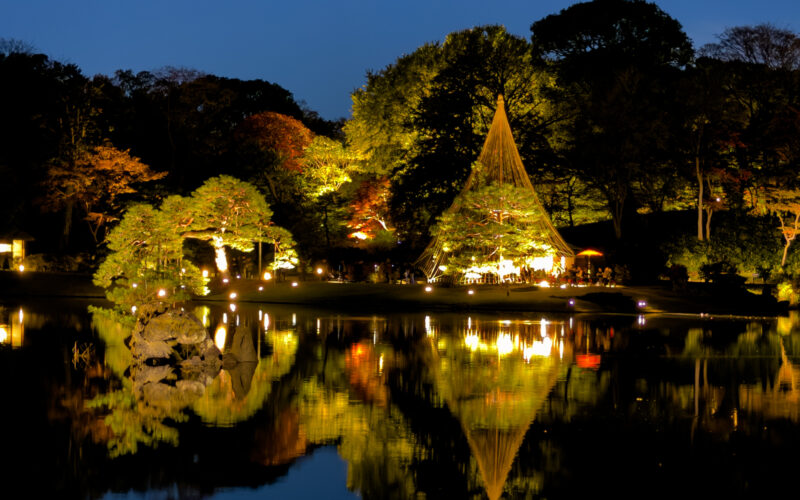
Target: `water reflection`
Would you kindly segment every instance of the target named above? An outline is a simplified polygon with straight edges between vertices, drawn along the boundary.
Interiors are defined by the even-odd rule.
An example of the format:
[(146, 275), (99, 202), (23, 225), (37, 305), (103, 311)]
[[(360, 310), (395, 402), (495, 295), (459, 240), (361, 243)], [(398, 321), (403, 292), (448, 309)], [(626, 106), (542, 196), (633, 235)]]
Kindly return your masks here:
[[(49, 452), (63, 465), (68, 448), (76, 498), (116, 488), (161, 489), (173, 484), (202, 489), (206, 497), (227, 487), (267, 483), (297, 468), (297, 459), (322, 447), (334, 447), (347, 465), (346, 475), (337, 479), (364, 498), (459, 497), (573, 496), (589, 492), (591, 483), (620, 494), (659, 480), (666, 494), (699, 480), (713, 481), (723, 492), (765, 483), (752, 450), (773, 470), (781, 472), (800, 440), (800, 321), (797, 314), (778, 320), (693, 320), (629, 316), (604, 317), (554, 316), (531, 318), (460, 315), (351, 316), (278, 308), (203, 306), (193, 311), (223, 353), (223, 367), (194, 385), (172, 365), (137, 366), (126, 343), (133, 324), (95, 309), (92, 315), (15, 305), (2, 308), (1, 322), (7, 333), (1, 351), (4, 374), (15, 373), (20, 381), (49, 379), (47, 402), (24, 408), (49, 408), (45, 418), (54, 429), (64, 423), (68, 434), (39, 450), (27, 467)], [(4, 414), (5, 428), (37, 430), (22, 415)], [(601, 480), (620, 468), (633, 471), (632, 479), (610, 485)], [(36, 355), (59, 369), (40, 370), (27, 361)], [(159, 394), (148, 394), (143, 388), (154, 381), (162, 385)], [(23, 392), (10, 386), (2, 389), (6, 399)], [(81, 346), (87, 347), (79, 363), (70, 363)], [(12, 342), (15, 321), (22, 333)]]
[(0, 306), (0, 344), (8, 344), (17, 349), (23, 345), (24, 337), (25, 314), (22, 308), (16, 309)]
[(474, 321), (469, 317), (466, 324), (459, 323), (431, 326), (432, 336), (428, 337), (431, 347), (431, 363), (436, 387), (450, 410), (460, 423), (478, 467), (480, 477), (490, 499), (500, 498), (513, 462), (528, 429), (553, 388), (561, 372), (564, 344), (562, 323), (541, 319), (538, 323), (506, 320), (496, 321)]

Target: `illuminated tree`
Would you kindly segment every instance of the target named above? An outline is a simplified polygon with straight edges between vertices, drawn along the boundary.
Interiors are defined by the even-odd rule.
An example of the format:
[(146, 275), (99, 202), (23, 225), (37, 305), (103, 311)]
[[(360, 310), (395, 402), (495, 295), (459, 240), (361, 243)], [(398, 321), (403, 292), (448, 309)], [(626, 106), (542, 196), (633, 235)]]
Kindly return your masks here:
[[(341, 205), (343, 197), (340, 191), (344, 185), (351, 182), (351, 176), (360, 169), (360, 156), (353, 151), (345, 147), (341, 142), (322, 136), (317, 136), (307, 147), (301, 160), (302, 170), (301, 176), (302, 188), (306, 195), (322, 214), (322, 224), (324, 229), (326, 245), (330, 248), (330, 220), (331, 212), (341, 212)], [(342, 226), (343, 222), (339, 220), (337, 225)]]
[(187, 199), (172, 198), (167, 200), (164, 208), (182, 229), (182, 236), (210, 242), (215, 250), (217, 267), (220, 272), (227, 273), (228, 269), (225, 247), (247, 252), (254, 250), (254, 243), (259, 241), (272, 243), (288, 252), (293, 243), (290, 234), (285, 230), (271, 224), (272, 213), (263, 196), (253, 185), (225, 175), (209, 179)]
[(775, 215), (779, 221), (779, 227), (784, 241), (784, 245), (781, 263), (781, 267), (785, 267), (789, 248), (800, 232), (800, 190), (777, 187), (764, 187), (759, 190), (759, 198), (754, 202), (756, 210), (762, 213), (769, 213)]
[(272, 203), (288, 203), (297, 196), (299, 190), (297, 174), (303, 170), (302, 157), (304, 150), (311, 144), (314, 134), (298, 120), (282, 114), (273, 112), (263, 112), (248, 117), (237, 127), (235, 134), (238, 139), (240, 154), (247, 165), (248, 180), (260, 187), (270, 196)]
[(106, 296), (126, 312), (133, 306), (140, 307), (148, 302), (159, 301), (176, 302), (189, 299), (189, 293), (202, 294), (205, 283), (198, 268), (183, 257), (182, 236), (170, 227), (171, 215), (145, 204), (132, 205), (118, 225), (107, 235), (106, 242), (110, 253), (99, 267), (94, 276), (94, 284), (106, 288)]
[(539, 223), (543, 214), (534, 194), (528, 190), (508, 184), (491, 184), (476, 190), (464, 192), (455, 201), (453, 207), (441, 216), (433, 230), (448, 255), (447, 263), (441, 271), (449, 275), (460, 276), (466, 273), (505, 275), (509, 273), (508, 267), (525, 267), (526, 260), (537, 257), (552, 257), (557, 252), (545, 242), (547, 236)]
[(130, 155), (128, 151), (122, 151), (110, 146), (98, 146), (78, 157), (74, 163), (55, 163), (49, 169), (46, 185), (48, 189), (46, 208), (52, 210), (67, 209), (69, 218), (72, 205), (77, 205), (82, 209), (96, 244), (100, 241), (100, 231), (107, 223), (117, 219), (121, 212), (124, 196), (138, 192), (133, 186), (138, 183), (154, 181), (165, 177), (166, 173), (154, 172), (137, 158)]
[(352, 214), (347, 224), (350, 231), (349, 237), (361, 240), (372, 240), (382, 231), (389, 231), (391, 227), (388, 226), (390, 185), (388, 178), (373, 179), (364, 181), (359, 185), (354, 198), (351, 202), (350, 207)]

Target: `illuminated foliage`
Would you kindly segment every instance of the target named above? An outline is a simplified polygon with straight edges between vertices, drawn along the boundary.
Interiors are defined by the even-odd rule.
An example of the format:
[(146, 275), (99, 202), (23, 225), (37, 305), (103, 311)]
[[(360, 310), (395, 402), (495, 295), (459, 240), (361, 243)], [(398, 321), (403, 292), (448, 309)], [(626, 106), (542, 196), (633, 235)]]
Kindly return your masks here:
[(80, 207), (84, 213), (96, 243), (101, 239), (99, 231), (109, 222), (117, 219), (121, 212), (123, 197), (137, 192), (133, 184), (153, 181), (165, 177), (166, 173), (154, 172), (137, 158), (130, 155), (128, 151), (122, 151), (110, 146), (99, 146), (79, 156), (74, 162), (67, 163), (61, 162), (53, 164), (48, 171), (46, 208), (53, 211), (64, 209), (67, 204), (74, 204)]
[(464, 192), (454, 201), (454, 206), (440, 217), (433, 232), (441, 242), (443, 250), (449, 254), (444, 274), (459, 276), (471, 268), (485, 269), (487, 274), (504, 274), (499, 267), (502, 261), (510, 261), (517, 267), (523, 266), (527, 258), (552, 256), (556, 251), (546, 243), (546, 236), (539, 222), (543, 215), (534, 194), (528, 190), (508, 184), (491, 184), (476, 190)]
[[(111, 252), (99, 267), (94, 276), (94, 284), (106, 288), (106, 296), (125, 312), (130, 311), (132, 306), (141, 306), (149, 302), (163, 300), (173, 303), (190, 298), (189, 293), (201, 294), (205, 283), (198, 268), (183, 257), (183, 240), (180, 234), (170, 228), (171, 215), (145, 204), (133, 205), (126, 213), (121, 221), (107, 236), (106, 243)], [(166, 296), (159, 296), (159, 290), (165, 290)]]
[(381, 232), (390, 230), (387, 221), (389, 217), (389, 209), (388, 205), (390, 184), (388, 178), (365, 180), (360, 184), (350, 205), (352, 213), (347, 225), (350, 230), (349, 238), (358, 238), (354, 235), (364, 235), (363, 239), (368, 240), (374, 239)]
[(169, 217), (180, 222), (183, 237), (199, 239), (211, 243), (217, 254), (217, 266), (222, 273), (228, 270), (224, 252), (226, 247), (248, 252), (254, 250), (254, 242), (260, 241), (273, 243), (276, 247), (288, 252), (293, 245), (290, 234), (285, 230), (271, 224), (272, 212), (264, 198), (253, 185), (228, 176), (218, 176), (208, 180), (187, 199), (182, 199), (174, 197), (166, 201), (163, 209), (169, 213)]
[(306, 148), (300, 161), (302, 169), (302, 177), (308, 193), (311, 198), (317, 199), (327, 194), (336, 192), (346, 183), (352, 181), (351, 176), (359, 167), (360, 156), (348, 149), (341, 142), (322, 136), (316, 136)]
[(317, 136), (306, 149), (302, 159), (302, 170), (301, 177), (302, 191), (310, 201), (314, 214), (321, 217), (321, 223), (324, 231), (326, 247), (331, 247), (331, 233), (338, 237), (344, 225), (344, 209), (343, 205), (346, 197), (342, 191), (352, 180), (352, 176), (358, 173), (362, 167), (361, 161), (362, 157), (350, 148), (346, 148), (341, 142), (322, 136)]
[(786, 265), (788, 252), (790, 247), (800, 232), (800, 190), (775, 187), (764, 187), (759, 190), (759, 196), (755, 201), (755, 208), (762, 213), (769, 213), (778, 218), (779, 226), (784, 242), (784, 246), (781, 262), (782, 267)]

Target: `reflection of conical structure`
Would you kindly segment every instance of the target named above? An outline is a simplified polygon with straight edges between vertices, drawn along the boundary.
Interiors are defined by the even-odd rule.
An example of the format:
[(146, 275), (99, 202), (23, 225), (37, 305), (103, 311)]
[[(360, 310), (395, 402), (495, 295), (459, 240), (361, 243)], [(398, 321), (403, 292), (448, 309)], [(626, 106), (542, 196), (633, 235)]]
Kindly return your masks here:
[(478, 467), (487, 494), (490, 499), (498, 499), (502, 494), (506, 480), (527, 431), (558, 379), (560, 363), (556, 351), (549, 357), (536, 356), (525, 362), (520, 352), (503, 356), (493, 353), (480, 354), (458, 346), (447, 346), (441, 355), (437, 347), (433, 348), (434, 357), (433, 362), (437, 388), (455, 417), (459, 420)]
[[(550, 246), (558, 256), (573, 257), (574, 253), (555, 228), (540, 203), (520, 157), (507, 119), (503, 97), (498, 95), (497, 107), (479, 159), (484, 168), (480, 172), (473, 169), (461, 193), (481, 188), (489, 184), (509, 184), (529, 191), (536, 200), (541, 216), (538, 221), (539, 233), (543, 235), (543, 242)], [(439, 267), (446, 263), (447, 256), (439, 239), (435, 235), (415, 264), (430, 278), (435, 278), (441, 274)], [(457, 198), (447, 211), (457, 211), (462, 210)]]

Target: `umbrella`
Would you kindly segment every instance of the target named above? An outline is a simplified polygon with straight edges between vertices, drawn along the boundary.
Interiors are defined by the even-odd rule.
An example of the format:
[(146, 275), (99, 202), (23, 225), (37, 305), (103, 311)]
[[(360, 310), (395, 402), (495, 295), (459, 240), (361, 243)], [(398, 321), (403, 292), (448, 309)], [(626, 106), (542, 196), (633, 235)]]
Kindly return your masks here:
[(601, 256), (604, 254), (596, 250), (591, 249), (587, 249), (578, 253), (577, 256), (585, 256), (587, 260), (587, 268), (591, 268), (590, 261), (591, 257), (594, 256)]

